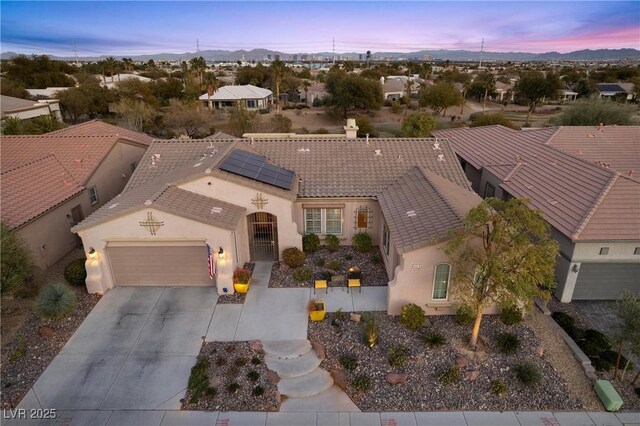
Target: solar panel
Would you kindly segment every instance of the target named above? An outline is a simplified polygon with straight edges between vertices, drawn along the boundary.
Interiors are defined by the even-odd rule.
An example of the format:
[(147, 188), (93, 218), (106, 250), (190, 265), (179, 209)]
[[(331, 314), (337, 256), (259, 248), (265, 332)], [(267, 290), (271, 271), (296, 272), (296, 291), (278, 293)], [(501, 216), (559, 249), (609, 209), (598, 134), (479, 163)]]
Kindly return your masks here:
[(219, 169), (235, 174), (260, 182), (285, 189), (290, 190), (295, 172), (272, 165), (267, 163), (266, 158), (255, 154), (240, 150), (235, 150), (219, 165)]

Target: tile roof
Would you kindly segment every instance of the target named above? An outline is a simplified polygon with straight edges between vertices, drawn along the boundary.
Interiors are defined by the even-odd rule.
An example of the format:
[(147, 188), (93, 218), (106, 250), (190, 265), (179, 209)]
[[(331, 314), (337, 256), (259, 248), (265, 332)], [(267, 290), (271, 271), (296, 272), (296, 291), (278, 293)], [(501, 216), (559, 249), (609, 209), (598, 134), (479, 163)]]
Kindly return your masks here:
[(428, 170), (418, 167), (412, 167), (406, 174), (390, 185), (378, 195), (378, 200), (393, 240), (397, 247), (401, 252), (413, 250), (429, 245), (446, 238), (450, 230), (461, 227), (466, 213), (469, 209), (481, 202), (481, 198), (468, 189), (464, 189), (457, 185)]
[(399, 79), (386, 79), (383, 86), (383, 92), (386, 93), (395, 93), (399, 92), (402, 93), (406, 90), (406, 86), (405, 82)]
[(32, 162), (7, 170), (3, 169), (0, 177), (2, 189), (1, 216), (3, 221), (12, 229), (17, 228), (51, 209), (84, 190), (82, 186), (76, 181), (54, 155), (48, 155)]
[[(251, 85), (241, 85), (239, 86), (225, 86), (221, 87), (211, 96), (211, 100), (217, 101), (228, 100), (253, 99), (260, 99), (265, 98), (273, 94), (270, 90)], [(208, 98), (207, 92), (199, 97), (200, 100), (207, 100)]]
[[(454, 129), (435, 131), (436, 135), (449, 138), (457, 154), (478, 169), (485, 167), (503, 181), (501, 187), (516, 198), (530, 198), (532, 208), (540, 209), (551, 225), (572, 240), (588, 240), (597, 235), (606, 239), (640, 239), (640, 228), (632, 221), (625, 220), (624, 215), (606, 219), (602, 213), (597, 214), (601, 206), (607, 213), (629, 209), (629, 213), (640, 217), (640, 210), (636, 202), (614, 195), (619, 193), (634, 194), (636, 199), (640, 196), (640, 183), (626, 177), (624, 183), (617, 183), (620, 174), (543, 143), (544, 137), (551, 138), (558, 129), (544, 129), (537, 131), (516, 131), (500, 126), (487, 127)], [(600, 229), (599, 233), (585, 233), (587, 229)]]
[(51, 135), (55, 134), (59, 135), (76, 136), (114, 135), (149, 146), (153, 140), (152, 137), (144, 133), (131, 130), (116, 126), (97, 120), (91, 120), (87, 122), (71, 126), (46, 134)]
[(640, 126), (605, 126), (601, 128), (594, 126), (563, 126), (558, 128), (557, 132), (544, 143), (588, 161), (601, 164), (605, 163), (608, 167), (625, 175), (632, 171), (632, 176), (640, 177)]

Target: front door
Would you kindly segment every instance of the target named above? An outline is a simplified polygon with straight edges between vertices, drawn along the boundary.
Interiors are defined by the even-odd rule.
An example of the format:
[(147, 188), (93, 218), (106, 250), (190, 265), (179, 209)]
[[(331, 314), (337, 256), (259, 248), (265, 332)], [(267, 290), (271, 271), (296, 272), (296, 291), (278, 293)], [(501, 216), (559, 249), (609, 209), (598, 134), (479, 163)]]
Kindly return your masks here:
[(247, 216), (249, 239), (249, 243), (251, 260), (256, 261), (277, 261), (279, 257), (277, 230), (277, 217), (271, 214), (264, 212), (257, 212)]

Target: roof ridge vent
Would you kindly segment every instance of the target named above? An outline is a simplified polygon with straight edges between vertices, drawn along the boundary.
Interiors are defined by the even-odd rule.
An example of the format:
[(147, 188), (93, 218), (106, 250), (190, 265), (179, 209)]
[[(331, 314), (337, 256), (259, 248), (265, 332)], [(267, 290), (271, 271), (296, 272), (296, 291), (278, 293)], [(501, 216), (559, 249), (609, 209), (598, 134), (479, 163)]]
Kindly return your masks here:
[(375, 149), (374, 152), (374, 156), (381, 156), (382, 154), (381, 149)]
[(444, 154), (438, 154), (437, 158), (439, 162), (444, 162), (446, 161), (444, 157)]
[(211, 210), (211, 214), (220, 214), (222, 212), (222, 208), (220, 207), (212, 207)]
[(298, 147), (297, 152), (302, 153), (308, 153), (310, 152), (310, 148), (299, 148)]
[(437, 140), (436, 138), (436, 140), (433, 144), (433, 149), (436, 150), (441, 150), (440, 145), (440, 144)]

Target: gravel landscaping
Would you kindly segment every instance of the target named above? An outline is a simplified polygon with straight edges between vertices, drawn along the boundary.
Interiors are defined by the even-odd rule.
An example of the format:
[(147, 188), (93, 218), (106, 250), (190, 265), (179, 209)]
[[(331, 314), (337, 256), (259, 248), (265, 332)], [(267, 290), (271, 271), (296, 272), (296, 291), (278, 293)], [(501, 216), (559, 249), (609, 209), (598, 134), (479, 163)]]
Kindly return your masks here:
[[(580, 410), (593, 406), (583, 402), (553, 366), (564, 369), (563, 364), (552, 364), (543, 344), (528, 325), (529, 317), (521, 324), (509, 326), (502, 323), (497, 316), (485, 316), (482, 323), (480, 349), (476, 352), (469, 351), (467, 345), (472, 325), (459, 326), (452, 316), (430, 316), (430, 324), (418, 331), (409, 330), (400, 324), (399, 318), (380, 313), (370, 314), (379, 326), (378, 343), (371, 349), (366, 345), (363, 337), (364, 323), (349, 320), (348, 314), (340, 321), (338, 313), (329, 313), (324, 321), (309, 323), (309, 339), (323, 344), (328, 356), (320, 367), (346, 374), (346, 391), (359, 408), (365, 411), (478, 410)], [(538, 384), (532, 387), (521, 384), (515, 377), (514, 366), (522, 363), (532, 363), (541, 376)], [(497, 350), (497, 336), (504, 332), (513, 333), (520, 339), (520, 346), (514, 354), (506, 355)], [(456, 364), (460, 366), (461, 380), (445, 385), (437, 378), (440, 372)], [(421, 337), (432, 332), (439, 332), (447, 341), (439, 347), (429, 347)], [(402, 352), (398, 345), (406, 347), (406, 362), (402, 363), (402, 356), (394, 358), (399, 366), (391, 367), (388, 358), (389, 351), (396, 347), (396, 355)], [(358, 365), (351, 371), (347, 371), (340, 361), (342, 355), (353, 355)], [(507, 390), (500, 397), (492, 392), (493, 380), (499, 380), (506, 385)], [(359, 375), (370, 377), (369, 390), (359, 391), (353, 387), (367, 381)], [(405, 383), (391, 384), (386, 380), (402, 380), (402, 373), (408, 375)], [(388, 377), (388, 373), (400, 373), (394, 377)]]
[[(347, 270), (351, 267), (358, 267), (362, 273), (361, 286), (387, 286), (389, 280), (381, 256), (379, 248), (375, 246), (365, 253), (357, 252), (350, 246), (342, 246), (335, 251), (331, 251), (324, 247), (314, 252), (305, 252), (306, 257), (301, 268), (308, 268), (312, 273), (323, 272), (328, 272), (332, 275), (346, 277)], [(276, 288), (309, 288), (313, 287), (312, 278), (301, 282), (295, 280), (293, 276), (294, 269), (290, 268), (282, 262), (276, 262), (273, 267), (269, 287)], [(346, 279), (343, 284), (337, 284), (346, 288)], [(329, 286), (336, 286), (336, 283), (329, 283)]]
[(265, 364), (262, 350), (257, 348), (252, 349), (250, 342), (209, 342), (202, 345), (198, 360), (206, 360), (208, 365), (206, 369), (205, 385), (206, 389), (196, 401), (192, 400), (194, 393), (190, 386), (183, 401), (182, 410), (226, 411), (278, 411), (280, 403), (276, 385), (270, 382), (267, 378), (268, 369)]
[[(2, 409), (11, 409), (17, 405), (80, 325), (100, 299), (100, 295), (87, 294), (86, 287), (72, 287), (76, 292), (77, 302), (74, 312), (68, 317), (58, 321), (42, 320), (31, 311), (26, 316), (23, 324), (15, 330), (11, 339), (2, 346), (1, 355), (2, 365), (1, 369), (2, 387), (0, 392)], [(82, 250), (75, 250), (45, 272), (45, 282), (64, 282), (64, 267), (72, 260), (83, 256)], [(10, 309), (12, 300), (3, 299), (3, 310)], [(44, 331), (42, 336), (39, 331), (43, 327), (49, 327), (53, 329), (52, 336)], [(30, 304), (24, 307), (30, 310), (34, 299), (30, 299)]]

